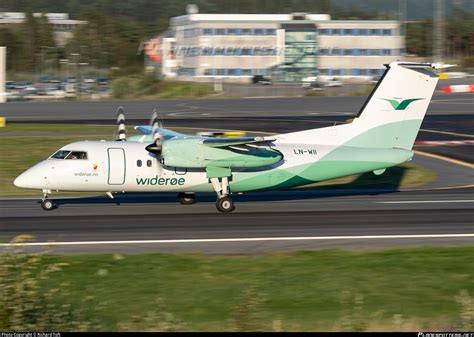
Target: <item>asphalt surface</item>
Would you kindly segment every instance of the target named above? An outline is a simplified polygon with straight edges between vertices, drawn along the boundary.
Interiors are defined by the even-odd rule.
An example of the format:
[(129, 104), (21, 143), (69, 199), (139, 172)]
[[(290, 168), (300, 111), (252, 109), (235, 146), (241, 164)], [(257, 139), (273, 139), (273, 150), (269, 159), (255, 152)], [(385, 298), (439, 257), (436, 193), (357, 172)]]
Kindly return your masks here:
[[(35, 242), (53, 242), (54, 252), (61, 253), (105, 252), (197, 252), (215, 254), (247, 254), (298, 249), (318, 249), (331, 247), (366, 248), (439, 244), (472, 244), (474, 240), (474, 228), (472, 220), (474, 216), (472, 188), (439, 191), (373, 192), (368, 193), (359, 191), (332, 193), (301, 191), (279, 193), (277, 201), (274, 194), (258, 194), (248, 197), (244, 195), (236, 197), (238, 210), (231, 214), (221, 214), (216, 211), (210, 195), (202, 197), (202, 202), (187, 206), (177, 204), (173, 197), (164, 195), (118, 197), (119, 206), (103, 198), (71, 199), (54, 211), (45, 214), (34, 200), (1, 201), (2, 214), (0, 229), (3, 243), (15, 235), (24, 234), (34, 235)], [(442, 235), (442, 237), (418, 237), (418, 235)], [(443, 237), (446, 235), (463, 235), (459, 237)], [(147, 240), (165, 240), (151, 243)], [(400, 235), (409, 237), (389, 237), (394, 235)], [(360, 236), (376, 236), (367, 239)], [(63, 245), (72, 242), (77, 244)]]
[[(13, 102), (0, 104), (0, 116), (6, 117), (8, 121), (37, 121), (58, 122), (83, 120), (90, 122), (95, 120), (114, 121), (116, 117), (116, 111), (119, 106), (123, 106), (128, 118), (134, 120), (149, 120), (153, 109), (157, 109), (163, 118), (184, 119), (193, 118), (253, 117), (258, 116), (274, 117), (291, 116), (338, 116), (355, 116), (365, 101), (367, 97), (335, 97), (261, 98), (249, 99), (210, 99), (188, 100), (158, 100), (138, 101), (128, 100), (69, 102)], [(428, 115), (457, 114), (472, 114), (474, 103), (474, 98), (472, 94), (458, 94), (444, 95), (438, 94), (433, 97), (428, 110)]]

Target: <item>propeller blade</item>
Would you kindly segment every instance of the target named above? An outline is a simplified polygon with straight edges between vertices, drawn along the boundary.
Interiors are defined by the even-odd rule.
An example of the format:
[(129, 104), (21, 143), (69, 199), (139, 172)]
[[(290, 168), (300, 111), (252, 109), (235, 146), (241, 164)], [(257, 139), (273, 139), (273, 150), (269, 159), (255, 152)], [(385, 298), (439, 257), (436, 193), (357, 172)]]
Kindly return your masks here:
[(163, 138), (160, 131), (160, 128), (162, 128), (162, 123), (160, 119), (156, 109), (154, 109), (152, 115), (150, 122), (151, 128), (152, 126), (152, 131), (153, 143), (147, 146), (146, 148), (148, 151), (153, 153), (159, 156), (161, 154), (163, 142)]
[(117, 109), (117, 124), (116, 122), (117, 128), (117, 141), (126, 141), (126, 131), (125, 116), (124, 109), (122, 106)]

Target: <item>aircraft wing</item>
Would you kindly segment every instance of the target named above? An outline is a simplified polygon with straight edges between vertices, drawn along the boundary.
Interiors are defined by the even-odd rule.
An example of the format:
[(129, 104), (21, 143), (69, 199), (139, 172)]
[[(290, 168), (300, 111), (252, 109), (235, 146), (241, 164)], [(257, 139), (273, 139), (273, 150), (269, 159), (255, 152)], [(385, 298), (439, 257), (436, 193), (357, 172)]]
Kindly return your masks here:
[[(191, 136), (176, 132), (173, 131), (165, 128), (160, 128), (158, 129), (160, 133), (161, 134), (162, 134), (165, 140), (172, 138), (178, 137), (181, 138), (192, 138), (195, 136)], [(152, 127), (148, 125), (141, 125), (134, 128), (144, 135), (151, 135), (152, 133)]]
[(211, 147), (222, 147), (240, 145), (253, 144), (257, 145), (262, 144), (266, 144), (275, 140), (276, 139), (266, 139), (262, 137), (243, 137), (241, 138), (205, 138), (201, 140), (201, 144)]

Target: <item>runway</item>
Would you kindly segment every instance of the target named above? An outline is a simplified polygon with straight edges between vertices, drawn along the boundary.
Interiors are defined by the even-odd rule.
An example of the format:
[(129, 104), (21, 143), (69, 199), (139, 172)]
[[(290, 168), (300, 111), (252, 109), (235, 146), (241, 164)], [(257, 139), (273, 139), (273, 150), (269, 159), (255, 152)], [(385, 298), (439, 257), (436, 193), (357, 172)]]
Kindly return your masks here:
[(373, 191), (369, 192), (357, 191), (334, 192), (295, 191), (278, 193), (264, 193), (235, 196), (238, 211), (231, 214), (220, 214), (215, 209), (212, 195), (201, 196), (199, 203), (187, 206), (178, 204), (172, 196), (166, 195), (118, 197), (119, 206), (104, 198), (72, 199), (63, 202), (57, 210), (48, 213), (43, 212), (35, 200), (16, 200), (2, 201), (2, 215), (0, 229), (3, 243), (15, 235), (28, 234), (34, 236), (34, 242), (58, 242), (53, 252), (62, 253), (107, 252), (197, 252), (213, 254), (247, 254), (298, 249), (309, 250), (332, 247), (365, 248), (442, 244), (472, 244), (474, 240), (474, 229), (472, 221), (474, 217), (472, 188), (440, 191)]

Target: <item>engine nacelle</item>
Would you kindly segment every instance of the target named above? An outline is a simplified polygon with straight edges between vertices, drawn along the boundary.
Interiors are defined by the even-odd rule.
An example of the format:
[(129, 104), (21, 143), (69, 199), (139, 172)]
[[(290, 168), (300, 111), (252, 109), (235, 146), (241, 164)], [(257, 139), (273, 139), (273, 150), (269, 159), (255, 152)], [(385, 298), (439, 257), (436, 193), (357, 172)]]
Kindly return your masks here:
[(198, 168), (215, 167), (242, 168), (252, 168), (271, 165), (282, 160), (283, 156), (280, 152), (267, 147), (242, 146), (236, 147), (211, 147), (201, 144), (200, 139), (171, 139), (164, 142), (161, 154), (165, 165), (176, 167)]

